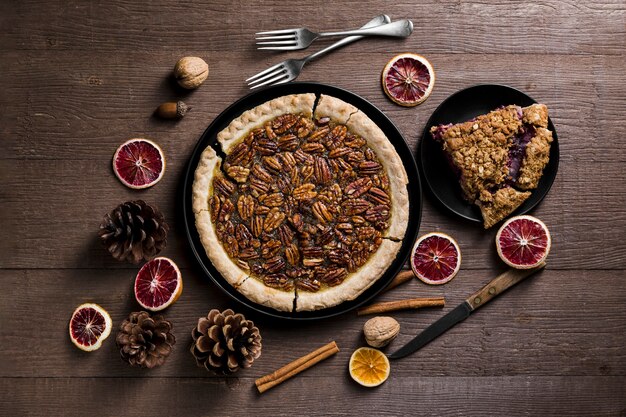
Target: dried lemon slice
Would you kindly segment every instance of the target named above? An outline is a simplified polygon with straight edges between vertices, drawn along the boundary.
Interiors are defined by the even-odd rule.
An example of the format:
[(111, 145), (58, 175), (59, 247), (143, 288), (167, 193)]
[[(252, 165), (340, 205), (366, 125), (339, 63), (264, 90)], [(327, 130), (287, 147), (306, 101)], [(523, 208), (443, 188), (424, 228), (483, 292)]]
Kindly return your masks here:
[(349, 371), (352, 378), (358, 383), (366, 387), (374, 387), (379, 385), (386, 381), (390, 373), (390, 364), (388, 359), (384, 353), (376, 349), (365, 347), (361, 347), (352, 354), (349, 364)]

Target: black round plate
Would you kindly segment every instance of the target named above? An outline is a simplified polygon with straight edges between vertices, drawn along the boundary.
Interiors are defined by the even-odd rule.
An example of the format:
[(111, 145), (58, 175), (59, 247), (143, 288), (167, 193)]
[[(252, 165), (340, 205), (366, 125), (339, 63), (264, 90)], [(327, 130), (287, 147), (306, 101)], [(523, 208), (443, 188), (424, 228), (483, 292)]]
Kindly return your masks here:
[[(456, 92), (443, 101), (431, 116), (425, 126), (420, 144), (420, 169), (426, 184), (437, 201), (452, 212), (468, 220), (482, 223), (483, 219), (478, 207), (469, 203), (463, 198), (461, 188), (455, 175), (451, 169), (441, 147), (432, 137), (429, 131), (432, 126), (449, 123), (460, 123), (489, 112), (499, 107), (514, 104), (524, 107), (536, 103), (534, 99), (517, 89), (502, 85), (486, 84), (473, 86)], [(532, 191), (531, 196), (512, 214), (520, 215), (528, 212), (541, 202), (551, 188), (557, 173), (559, 161), (559, 148), (556, 131), (550, 119), (548, 128), (553, 132), (553, 140), (550, 153), (550, 160), (536, 189)]]
[[(380, 110), (363, 98), (346, 90), (323, 84), (304, 82), (300, 83), (288, 83), (267, 88), (250, 94), (237, 101), (221, 113), (209, 126), (202, 135), (193, 152), (189, 161), (185, 175), (183, 187), (183, 213), (186, 233), (193, 252), (205, 273), (229, 296), (251, 309), (272, 317), (289, 319), (306, 320), (326, 318), (350, 311), (369, 301), (387, 286), (402, 267), (409, 255), (418, 230), (421, 218), (422, 200), (421, 186), (418, 171), (410, 149), (398, 129)], [(357, 107), (371, 118), (385, 133), (401, 157), (409, 178), (409, 221), (407, 230), (398, 256), (379, 280), (355, 300), (345, 302), (335, 307), (309, 312), (280, 312), (251, 301), (237, 291), (222, 277), (209, 260), (201, 243), (195, 224), (195, 220), (191, 205), (193, 177), (202, 151), (208, 146), (217, 147), (216, 135), (243, 112), (272, 99), (286, 95), (300, 93), (327, 94), (341, 99)]]

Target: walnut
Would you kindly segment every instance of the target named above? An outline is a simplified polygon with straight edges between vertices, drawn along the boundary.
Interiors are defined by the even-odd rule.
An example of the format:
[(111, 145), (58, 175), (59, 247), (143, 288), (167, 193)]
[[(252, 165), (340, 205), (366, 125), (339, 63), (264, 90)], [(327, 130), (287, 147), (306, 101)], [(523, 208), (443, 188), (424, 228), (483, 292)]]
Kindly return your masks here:
[(371, 319), (366, 322), (363, 329), (366, 341), (371, 346), (377, 348), (383, 347), (387, 345), (399, 334), (400, 328), (400, 324), (393, 318), (385, 316), (379, 316)]
[(209, 73), (209, 68), (207, 63), (202, 59), (198, 57), (184, 57), (177, 62), (174, 69), (174, 77), (180, 86), (186, 89), (194, 89), (200, 86), (206, 79)]

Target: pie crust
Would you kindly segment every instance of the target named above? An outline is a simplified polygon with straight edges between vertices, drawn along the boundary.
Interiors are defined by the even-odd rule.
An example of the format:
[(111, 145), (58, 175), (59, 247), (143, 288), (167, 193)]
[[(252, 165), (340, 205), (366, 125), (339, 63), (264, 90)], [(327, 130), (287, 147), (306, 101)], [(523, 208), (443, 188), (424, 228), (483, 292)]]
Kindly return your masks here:
[[(296, 115), (302, 120), (306, 118), (321, 126), (325, 123), (337, 127), (344, 125), (347, 129), (347, 134), (360, 139), (370, 154), (374, 153), (379, 169), (387, 179), (383, 188), (387, 194), (388, 219), (383, 224), (388, 226), (378, 232), (377, 249), (371, 251), (359, 266), (346, 272), (346, 268), (335, 268), (330, 270), (343, 269), (342, 279), (327, 283), (318, 284), (317, 291), (304, 287), (286, 285), (277, 287), (266, 285), (263, 277), (248, 269), (250, 263), (229, 256), (226, 245), (218, 236), (219, 232), (224, 239), (235, 239), (216, 229), (217, 214), (212, 214), (211, 199), (217, 200), (221, 185), (213, 181), (225, 176), (222, 158), (209, 145), (202, 154), (194, 176), (192, 204), (200, 239), (210, 260), (223, 277), (238, 291), (253, 302), (282, 311), (309, 311), (331, 307), (356, 298), (380, 278), (397, 255), (408, 224), (408, 178), (400, 157), (379, 127), (366, 115), (355, 107), (335, 97), (321, 95), (316, 106), (316, 96), (312, 94), (297, 94), (276, 98), (245, 112), (234, 120), (217, 135), (217, 140), (225, 156), (235, 152), (247, 138), (281, 120)], [(247, 180), (242, 179), (237, 185), (241, 197), (250, 190)], [(332, 180), (326, 187), (347, 193), (336, 185), (334, 173)], [(292, 245), (305, 244), (297, 238)], [(375, 209), (371, 219), (377, 219)], [(298, 262), (302, 263), (304, 259), (301, 254)], [(342, 194), (338, 199), (349, 199)], [(298, 284), (298, 278), (293, 278), (293, 283)], [(324, 222), (317, 226), (322, 230)], [(338, 202), (333, 209), (339, 210)], [(362, 174), (354, 173), (360, 179)], [(236, 221), (245, 221), (238, 217)], [(285, 199), (292, 196), (285, 194)]]

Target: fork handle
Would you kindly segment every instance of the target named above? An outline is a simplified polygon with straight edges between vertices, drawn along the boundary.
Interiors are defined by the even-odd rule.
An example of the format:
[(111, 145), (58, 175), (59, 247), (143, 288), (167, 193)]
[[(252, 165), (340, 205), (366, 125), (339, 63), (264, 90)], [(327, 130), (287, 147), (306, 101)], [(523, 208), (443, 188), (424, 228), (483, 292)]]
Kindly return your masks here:
[(320, 33), (319, 37), (338, 36), (379, 36), (402, 37), (407, 37), (413, 32), (413, 22), (407, 19), (397, 21), (387, 24), (381, 27), (370, 28), (366, 29), (361, 28), (361, 29), (347, 31), (331, 32)]
[[(305, 63), (322, 56), (336, 49), (356, 41), (363, 38), (365, 36), (350, 36), (340, 40), (329, 46), (306, 57), (302, 59)], [(379, 15), (364, 25), (361, 29), (370, 28), (374, 28), (382, 26), (386, 26), (390, 24), (390, 20), (389, 16), (385, 15)]]

